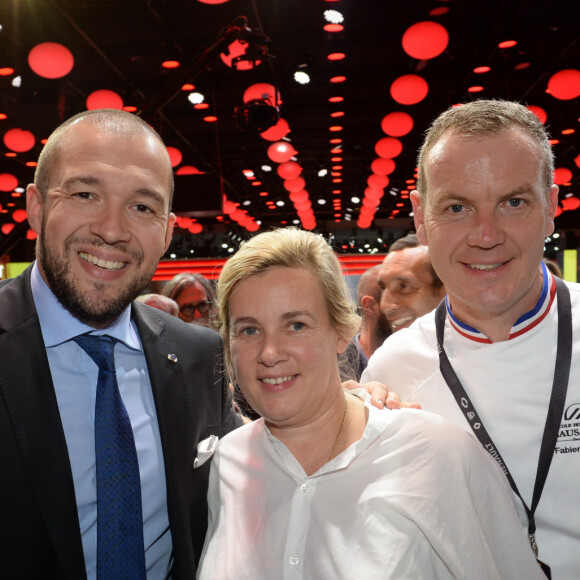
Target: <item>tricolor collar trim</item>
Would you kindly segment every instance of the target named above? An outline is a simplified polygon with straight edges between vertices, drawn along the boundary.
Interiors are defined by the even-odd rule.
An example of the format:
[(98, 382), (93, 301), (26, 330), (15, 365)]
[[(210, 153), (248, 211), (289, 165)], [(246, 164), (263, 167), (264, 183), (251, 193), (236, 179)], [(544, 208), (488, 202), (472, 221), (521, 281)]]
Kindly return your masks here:
[[(544, 263), (542, 263), (543, 281), (542, 291), (538, 301), (535, 307), (520, 317), (513, 326), (509, 336), (508, 340), (515, 338), (537, 326), (545, 317), (550, 310), (553, 303), (556, 291), (556, 286), (551, 273), (549, 273)], [(477, 342), (490, 344), (492, 341), (486, 335), (474, 328), (461, 322), (451, 311), (448, 296), (445, 297), (447, 312), (451, 324), (459, 334)]]

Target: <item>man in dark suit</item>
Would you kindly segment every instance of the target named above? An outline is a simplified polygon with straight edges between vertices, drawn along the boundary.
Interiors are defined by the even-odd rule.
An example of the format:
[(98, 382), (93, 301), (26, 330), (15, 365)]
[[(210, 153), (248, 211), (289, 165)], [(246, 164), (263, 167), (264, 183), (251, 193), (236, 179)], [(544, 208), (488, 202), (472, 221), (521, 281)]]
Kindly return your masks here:
[[(209, 461), (216, 439), (238, 425), (220, 369), (221, 341), (212, 330), (190, 324), (134, 301), (150, 282), (158, 262), (170, 243), (175, 216), (170, 212), (173, 178), (167, 151), (157, 133), (139, 118), (124, 112), (103, 110), (85, 112), (67, 121), (53, 133), (40, 156), (34, 183), (27, 188), (27, 209), (30, 225), (38, 234), (36, 262), (20, 276), (0, 284), (0, 576), (8, 578), (101, 579), (97, 563), (97, 529), (106, 521), (98, 517), (94, 420), (95, 397), (102, 370), (76, 341), (78, 335), (105, 335), (113, 341), (116, 379), (133, 434), (142, 502), (143, 546), (147, 578), (193, 579), (205, 535), (207, 514), (206, 496)], [(123, 578), (137, 578), (130, 570)]]

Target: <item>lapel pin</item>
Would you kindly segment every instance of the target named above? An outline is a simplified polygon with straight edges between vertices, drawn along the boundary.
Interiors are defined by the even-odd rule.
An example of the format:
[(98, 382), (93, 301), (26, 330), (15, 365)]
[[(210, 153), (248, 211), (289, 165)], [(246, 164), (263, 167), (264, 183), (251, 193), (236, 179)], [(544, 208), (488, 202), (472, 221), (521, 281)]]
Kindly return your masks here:
[(168, 354), (166, 358), (172, 362), (176, 363), (178, 360), (177, 356), (174, 354)]

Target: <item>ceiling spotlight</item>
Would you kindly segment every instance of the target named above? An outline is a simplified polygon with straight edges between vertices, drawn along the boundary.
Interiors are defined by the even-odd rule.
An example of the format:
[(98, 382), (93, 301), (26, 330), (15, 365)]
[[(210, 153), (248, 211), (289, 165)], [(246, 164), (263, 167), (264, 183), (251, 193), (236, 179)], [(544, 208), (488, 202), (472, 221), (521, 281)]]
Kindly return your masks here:
[(22, 82), (22, 78), (21, 76), (17, 76), (15, 77), (14, 77), (11, 84), (13, 86), (18, 88), (21, 87)]
[(356, 197), (352, 197), (351, 200), (352, 203), (356, 204), (360, 203), (360, 198)]
[(238, 125), (243, 129), (252, 130), (261, 133), (274, 126), (279, 121), (279, 112), (278, 107), (273, 106), (268, 99), (253, 99), (236, 109)]
[(326, 204), (326, 200), (322, 198), (321, 198), (317, 200), (317, 203), (320, 205), (324, 205)]
[(344, 18), (342, 14), (339, 12), (335, 10), (325, 10), (324, 13), (324, 17), (327, 22), (334, 24), (339, 24), (344, 22)]
[(328, 170), (326, 169), (321, 169), (318, 171), (318, 175), (319, 177), (323, 177), (327, 175), (328, 174)]
[(306, 72), (302, 70), (299, 70), (294, 73), (294, 80), (298, 83), (304, 85), (310, 83), (310, 77), (307, 72)]
[(272, 167), (269, 165), (264, 164), (264, 165), (261, 166), (262, 171), (266, 172), (270, 172), (272, 171)]
[(203, 103), (205, 100), (205, 98), (203, 94), (197, 91), (190, 93), (187, 98), (194, 105)]

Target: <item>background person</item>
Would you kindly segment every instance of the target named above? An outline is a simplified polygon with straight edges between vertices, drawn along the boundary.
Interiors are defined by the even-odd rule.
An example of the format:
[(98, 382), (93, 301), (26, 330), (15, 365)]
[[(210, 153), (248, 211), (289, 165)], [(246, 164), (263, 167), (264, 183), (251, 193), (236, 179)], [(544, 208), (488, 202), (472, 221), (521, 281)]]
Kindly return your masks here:
[[(237, 426), (226, 386), (218, 370), (222, 344), (216, 333), (185, 323), (133, 300), (147, 287), (170, 241), (175, 217), (171, 212), (172, 170), (167, 151), (159, 136), (142, 119), (123, 111), (95, 110), (76, 115), (53, 132), (40, 155), (33, 184), (27, 187), (27, 211), (30, 225), (37, 233), (36, 262), (21, 275), (0, 284), (0, 513), (0, 571), (4, 578), (96, 579), (133, 578), (189, 580), (194, 576), (206, 529), (208, 463), (195, 462), (198, 445)], [(106, 499), (118, 499), (123, 505), (104, 515), (102, 509)], [(114, 462), (101, 461), (103, 454), (116, 449), (122, 451)], [(108, 446), (101, 438), (117, 433), (124, 437)], [(102, 554), (104, 541), (119, 551)], [(108, 393), (115, 395), (113, 409), (109, 408)], [(118, 525), (122, 530), (120, 537), (113, 534)]]
[(560, 277), (558, 278), (563, 278), (563, 274), (559, 266), (555, 261), (545, 258), (543, 258), (543, 262), (546, 266), (549, 271), (555, 276)]
[(345, 352), (345, 358), (351, 366), (354, 378), (359, 379), (368, 362), (368, 359), (372, 354), (384, 341), (391, 333), (390, 325), (379, 307), (381, 295), (381, 290), (378, 284), (378, 277), (382, 265), (378, 265), (366, 270), (361, 276), (357, 286), (357, 302), (361, 316), (360, 331), (350, 341)]
[[(536, 505), (535, 520), (539, 559), (551, 567), (553, 580), (567, 580), (577, 577), (580, 566), (580, 516), (577, 492), (580, 475), (580, 446), (574, 431), (580, 395), (580, 343), (575, 338), (580, 330), (580, 285), (565, 283), (560, 287), (542, 262), (545, 237), (553, 232), (559, 190), (553, 182), (554, 157), (545, 128), (525, 106), (508, 101), (480, 100), (447, 110), (432, 123), (420, 152), (418, 189), (412, 196), (418, 238), (429, 247), (432, 264), (447, 289), (446, 303), (408, 329), (394, 334), (373, 356), (361, 380), (382, 381), (406, 399), (419, 402), (424, 409), (437, 412), (477, 435), (483, 445), (508, 468), (517, 492), (531, 512)], [(517, 500), (523, 527), (532, 532), (522, 501)], [(566, 361), (556, 357), (572, 353), (569, 381)], [(438, 344), (443, 347), (439, 357)]]
[(431, 265), (428, 248), (421, 245), (415, 234), (410, 234), (395, 241), (383, 261), (378, 277), (378, 285), (381, 292), (380, 303), (380, 310), (386, 318), (393, 332), (410, 326), (416, 319), (433, 310), (445, 295), (445, 288)]
[(360, 324), (336, 256), (324, 238), (309, 232), (285, 228), (251, 237), (225, 264), (218, 281), (219, 311), (228, 368), (251, 404), (264, 417), (233, 432), (219, 442), (211, 470), (209, 529), (198, 579), (233, 579), (241, 573), (254, 580), (297, 576), (305, 578), (441, 578), (538, 578), (542, 576), (521, 530), (509, 488), (497, 464), (470, 435), (433, 415), (413, 410), (379, 411), (342, 389), (337, 359)]
[(198, 273), (182, 273), (177, 275), (164, 286), (162, 290), (162, 294), (176, 301), (179, 306), (179, 317), (184, 321), (199, 324), (210, 327), (214, 327), (213, 319), (215, 314), (216, 306), (214, 285), (202, 275)]
[(137, 297), (136, 300), (154, 308), (164, 311), (176, 317), (179, 317), (179, 306), (174, 300), (161, 294), (153, 293), (146, 293)]

